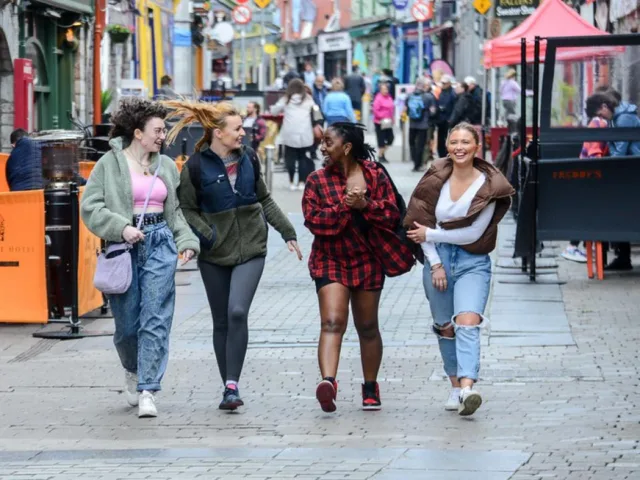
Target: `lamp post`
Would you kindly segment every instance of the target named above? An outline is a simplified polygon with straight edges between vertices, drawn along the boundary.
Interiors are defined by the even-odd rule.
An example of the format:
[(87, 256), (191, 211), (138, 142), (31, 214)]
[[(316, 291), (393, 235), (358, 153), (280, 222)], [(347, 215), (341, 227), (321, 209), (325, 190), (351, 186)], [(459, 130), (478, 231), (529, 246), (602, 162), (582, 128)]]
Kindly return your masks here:
[(106, 11), (106, 0), (96, 0), (95, 5), (94, 43), (93, 48), (94, 53), (93, 58), (93, 113), (94, 135), (97, 135), (97, 127), (102, 123), (101, 100), (101, 42), (104, 34)]

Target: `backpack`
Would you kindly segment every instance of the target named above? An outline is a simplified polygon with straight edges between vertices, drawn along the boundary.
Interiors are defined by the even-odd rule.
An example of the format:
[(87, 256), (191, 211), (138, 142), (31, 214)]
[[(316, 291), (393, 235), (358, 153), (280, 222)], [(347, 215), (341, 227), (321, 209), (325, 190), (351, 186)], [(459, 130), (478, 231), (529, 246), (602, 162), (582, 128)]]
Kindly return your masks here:
[(407, 211), (407, 206), (405, 200), (398, 190), (390, 174), (383, 164), (376, 162), (376, 166), (385, 173), (390, 183), (396, 199), (396, 205), (400, 213), (400, 221), (395, 230), (395, 234), (401, 241), (404, 244), (408, 247), (415, 258), (422, 264), (424, 264), (424, 254), (420, 245), (412, 241), (407, 238), (407, 229), (403, 226)]
[[(196, 194), (197, 204), (200, 205), (201, 199), (201, 156), (199, 152), (191, 157), (190, 157), (186, 164), (188, 169), (190, 180), (194, 187)], [(261, 170), (260, 162), (255, 151), (252, 148), (245, 146), (242, 155), (247, 154), (252, 164), (254, 172), (254, 177), (256, 188), (260, 178)]]
[(424, 115), (425, 107), (424, 99), (423, 98), (423, 94), (419, 93), (412, 93), (407, 101), (408, 115), (411, 120), (422, 120)]

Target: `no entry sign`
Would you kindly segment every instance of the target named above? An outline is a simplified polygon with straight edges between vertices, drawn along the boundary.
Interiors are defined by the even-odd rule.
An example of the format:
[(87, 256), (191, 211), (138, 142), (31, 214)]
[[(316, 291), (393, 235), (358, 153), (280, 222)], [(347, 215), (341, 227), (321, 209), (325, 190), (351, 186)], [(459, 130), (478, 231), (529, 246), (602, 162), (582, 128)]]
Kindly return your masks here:
[(418, 1), (412, 6), (411, 11), (413, 18), (418, 22), (425, 22), (429, 20), (433, 17), (433, 11), (431, 2), (425, 3)]
[(252, 16), (251, 11), (249, 7), (245, 5), (238, 5), (233, 9), (232, 13), (232, 17), (235, 23), (243, 25), (248, 24), (251, 20)]

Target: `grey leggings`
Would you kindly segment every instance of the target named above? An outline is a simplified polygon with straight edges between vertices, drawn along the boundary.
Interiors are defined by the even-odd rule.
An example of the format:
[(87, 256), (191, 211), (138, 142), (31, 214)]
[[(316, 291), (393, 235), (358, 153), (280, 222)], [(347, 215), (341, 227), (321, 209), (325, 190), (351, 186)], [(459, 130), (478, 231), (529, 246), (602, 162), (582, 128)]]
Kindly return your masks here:
[(213, 345), (222, 381), (239, 381), (248, 345), (248, 313), (264, 268), (265, 262), (265, 257), (256, 257), (242, 264), (232, 267), (220, 266), (210, 263), (200, 261), (199, 266), (213, 317)]

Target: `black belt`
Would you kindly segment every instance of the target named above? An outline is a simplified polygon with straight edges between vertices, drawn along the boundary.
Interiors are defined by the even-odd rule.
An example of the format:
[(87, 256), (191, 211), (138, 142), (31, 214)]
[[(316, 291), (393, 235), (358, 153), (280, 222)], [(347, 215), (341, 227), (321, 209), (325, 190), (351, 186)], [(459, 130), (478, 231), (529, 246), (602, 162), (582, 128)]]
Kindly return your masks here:
[[(145, 214), (141, 224), (141, 226), (145, 226), (157, 224), (165, 221), (163, 213), (148, 213), (150, 214)], [(133, 215), (133, 225), (137, 227), (139, 219), (142, 215)]]

